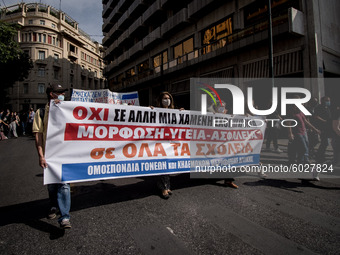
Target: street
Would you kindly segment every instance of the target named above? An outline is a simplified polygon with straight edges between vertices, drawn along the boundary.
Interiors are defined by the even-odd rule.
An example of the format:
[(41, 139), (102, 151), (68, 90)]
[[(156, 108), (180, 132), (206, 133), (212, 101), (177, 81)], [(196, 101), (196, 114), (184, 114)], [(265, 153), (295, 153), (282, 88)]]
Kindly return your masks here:
[[(0, 141), (1, 160), (0, 211), (0, 254), (231, 254), (340, 254), (340, 171), (333, 173), (333, 178), (321, 178), (320, 182), (304, 183), (297, 179), (270, 179), (269, 173), (267, 179), (253, 178), (236, 178), (237, 189), (225, 187), (222, 180), (213, 180), (191, 179), (189, 174), (171, 176), (172, 189), (174, 193), (169, 200), (160, 199), (154, 177), (130, 178), (72, 184), (72, 194), (71, 217), (72, 229), (64, 231), (60, 229), (56, 219), (48, 221), (46, 214), (49, 208), (47, 189), (43, 184), (42, 170), (39, 166), (33, 137), (18, 137), (20, 138)], [(287, 148), (282, 146), (284, 153), (276, 154), (264, 153), (263, 163), (285, 161)]]

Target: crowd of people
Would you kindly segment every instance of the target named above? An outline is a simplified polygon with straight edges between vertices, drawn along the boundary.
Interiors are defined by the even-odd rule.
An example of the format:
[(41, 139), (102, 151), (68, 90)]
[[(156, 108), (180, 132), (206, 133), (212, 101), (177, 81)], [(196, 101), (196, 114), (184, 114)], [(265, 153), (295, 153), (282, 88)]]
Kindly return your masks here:
[[(320, 104), (317, 98), (313, 98), (305, 107), (313, 114), (310, 116), (305, 116), (298, 107), (293, 105), (288, 111), (287, 119), (295, 120), (296, 126), (288, 128), (283, 128), (278, 125), (273, 126), (269, 125), (267, 127), (265, 140), (266, 150), (278, 153), (282, 153), (278, 143), (278, 139), (283, 137), (288, 139), (288, 164), (298, 163), (307, 164), (314, 160), (314, 163), (324, 163), (326, 159), (325, 155), (327, 146), (331, 143), (334, 153), (333, 164), (339, 166), (340, 162), (340, 107), (331, 107), (330, 97), (322, 97)], [(39, 157), (39, 164), (42, 168), (46, 168), (47, 164), (44, 155), (49, 108), (49, 102), (45, 108), (41, 108), (35, 113), (32, 107), (28, 112), (22, 112), (18, 114), (9, 110), (0, 112), (1, 139), (15, 138), (19, 135), (33, 135), (36, 141), (36, 145)], [(61, 215), (58, 221), (62, 229), (71, 228), (69, 211), (71, 206), (70, 185), (66, 183), (48, 184), (48, 191), (51, 204), (50, 210), (47, 217), (51, 219), (55, 218), (57, 213)], [(53, 84), (46, 91), (48, 102), (52, 99), (57, 103), (64, 100), (65, 90), (61, 85)], [(157, 180), (157, 184), (162, 198), (168, 199), (172, 192), (170, 188), (170, 175), (160, 175)], [(163, 92), (157, 97), (156, 107), (174, 109), (176, 108), (174, 100), (172, 96), (169, 92)], [(218, 107), (215, 105), (210, 106), (208, 112), (228, 114), (229, 113), (225, 102)], [(230, 178), (224, 180), (225, 185), (234, 188), (238, 189), (234, 179)], [(266, 119), (277, 119), (282, 120), (282, 118), (276, 111)], [(252, 115), (248, 108), (245, 115)], [(274, 146), (273, 150), (270, 150), (272, 142)], [(320, 180), (316, 175), (314, 181)], [(265, 177), (263, 173), (259, 173), (261, 177)], [(257, 108), (254, 103), (253, 101), (254, 108)]]
[(10, 111), (8, 108), (6, 111), (2, 110), (0, 112), (0, 140), (3, 140), (13, 138), (18, 138), (18, 136), (33, 135), (32, 130), (33, 121), (35, 113), (34, 109), (32, 108), (31, 107), (29, 111), (20, 111), (22, 112), (18, 113), (15, 111)]

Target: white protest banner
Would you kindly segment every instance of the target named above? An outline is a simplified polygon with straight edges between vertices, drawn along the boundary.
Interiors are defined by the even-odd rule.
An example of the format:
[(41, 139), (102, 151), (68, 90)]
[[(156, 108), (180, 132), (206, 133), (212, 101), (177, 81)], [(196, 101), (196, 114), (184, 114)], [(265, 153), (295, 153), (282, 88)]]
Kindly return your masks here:
[(48, 126), (45, 157), (49, 168), (45, 168), (44, 184), (67, 182), (76, 182), (105, 179), (180, 173), (189, 172), (193, 167), (192, 162), (199, 164), (203, 161), (212, 163), (215, 158), (228, 160), (235, 165), (259, 164), (259, 156), (263, 140), (265, 125), (261, 127), (255, 127), (252, 117), (243, 117), (244, 122), (248, 121), (251, 125), (231, 127), (226, 128), (224, 124), (214, 127), (215, 119), (232, 119), (231, 115), (211, 114), (203, 115), (199, 112), (193, 111), (184, 111), (167, 109), (93, 103), (62, 102), (58, 104), (51, 103)]
[(113, 104), (122, 104), (135, 105), (139, 106), (139, 101), (138, 92), (134, 91), (135, 92), (126, 92), (122, 93), (112, 92), (108, 89), (96, 90), (87, 90), (73, 89), (72, 95), (71, 97), (71, 101), (86, 102), (106, 103)]

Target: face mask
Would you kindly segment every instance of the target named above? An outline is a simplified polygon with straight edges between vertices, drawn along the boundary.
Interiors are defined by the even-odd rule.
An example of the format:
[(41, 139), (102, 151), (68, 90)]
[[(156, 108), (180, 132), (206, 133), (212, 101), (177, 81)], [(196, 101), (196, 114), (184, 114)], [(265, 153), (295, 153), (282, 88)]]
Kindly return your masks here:
[(166, 107), (170, 106), (170, 102), (171, 103), (170, 99), (162, 99), (162, 104), (165, 108)]
[(326, 106), (330, 107), (331, 103), (330, 101), (326, 101), (325, 104)]
[(63, 101), (64, 101), (64, 97), (65, 99), (64, 95), (58, 95), (58, 100)]

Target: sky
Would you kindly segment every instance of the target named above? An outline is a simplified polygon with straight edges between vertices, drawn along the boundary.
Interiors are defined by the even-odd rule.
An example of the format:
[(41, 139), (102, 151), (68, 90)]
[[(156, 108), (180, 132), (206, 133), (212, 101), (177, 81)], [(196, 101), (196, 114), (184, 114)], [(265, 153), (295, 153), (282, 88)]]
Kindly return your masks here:
[(78, 22), (80, 28), (84, 31), (91, 36), (91, 38), (101, 43), (102, 37), (102, 26), (103, 22), (102, 19), (102, 15), (103, 5), (101, 0), (34, 0), (29, 1), (13, 0), (0, 0), (0, 8), (6, 7), (17, 4), (22, 2), (29, 3), (35, 3), (35, 2), (44, 4), (49, 5), (59, 10), (60, 2), (61, 1), (61, 10), (71, 17), (74, 21)]

